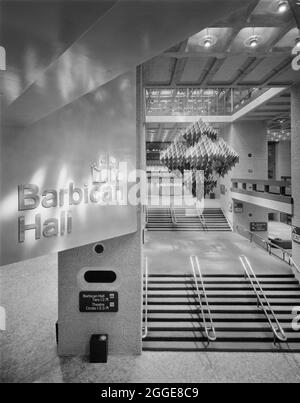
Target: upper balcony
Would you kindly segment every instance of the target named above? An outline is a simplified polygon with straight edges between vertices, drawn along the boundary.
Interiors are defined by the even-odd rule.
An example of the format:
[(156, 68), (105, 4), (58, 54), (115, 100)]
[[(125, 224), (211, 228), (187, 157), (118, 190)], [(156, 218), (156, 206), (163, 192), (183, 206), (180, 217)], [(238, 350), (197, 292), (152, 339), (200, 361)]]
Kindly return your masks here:
[(291, 189), (291, 183), (286, 181), (262, 180), (238, 179), (232, 179), (232, 186), (231, 190), (233, 199), (234, 199), (260, 206), (272, 210), (278, 211), (286, 214), (293, 215), (293, 201)]

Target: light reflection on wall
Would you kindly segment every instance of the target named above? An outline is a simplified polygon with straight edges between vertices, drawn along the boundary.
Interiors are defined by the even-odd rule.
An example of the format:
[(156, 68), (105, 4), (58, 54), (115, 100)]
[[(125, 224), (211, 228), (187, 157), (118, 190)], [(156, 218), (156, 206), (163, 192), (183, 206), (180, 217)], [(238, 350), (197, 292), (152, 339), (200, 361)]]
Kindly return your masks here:
[[(136, 206), (106, 206), (88, 201), (84, 201), (78, 205), (70, 205), (68, 191), (70, 183), (83, 190), (85, 185), (92, 189), (91, 165), (98, 160), (100, 155), (108, 155), (118, 161), (127, 162), (129, 171), (136, 168), (136, 118), (135, 107), (136, 83), (135, 70), (113, 81), (50, 115), (37, 123), (24, 128), (15, 126), (5, 126), (2, 134), (1, 169), (5, 168), (7, 174), (2, 177), (1, 194), (3, 198), (0, 202), (1, 226), (0, 234), (2, 255), (0, 264), (6, 264), (93, 242), (99, 241), (135, 232), (137, 227)], [(40, 203), (36, 209), (22, 212), (18, 212), (18, 185), (31, 184), (39, 186), (39, 196), (47, 190), (66, 190), (64, 206), (45, 208)], [(43, 233), (45, 219), (60, 220), (62, 213), (68, 214), (71, 210), (72, 230), (46, 237)], [(41, 238), (36, 240), (35, 229), (25, 230), (25, 242), (18, 242), (18, 221), (21, 216), (25, 225), (34, 225), (37, 213), (41, 215)]]
[(102, 68), (100, 63), (95, 64), (88, 57), (84, 55), (84, 52), (76, 54), (68, 51), (59, 62), (56, 72), (57, 79), (56, 82), (57, 89), (64, 101), (69, 101), (73, 97), (80, 92), (80, 95), (88, 93), (97, 87), (97, 83), (102, 82), (106, 71)]
[(40, 67), (38, 61), (38, 56), (34, 47), (29, 45), (26, 49), (25, 51), (24, 58), (25, 76), (26, 84), (24, 85), (28, 85), (34, 81), (39, 73), (40, 73)]
[(3, 92), (3, 97), (4, 105), (7, 105), (12, 102), (20, 95), (22, 91), (22, 87), (21, 80), (19, 75), (11, 71), (10, 72), (6, 72), (3, 78), (3, 87), (1, 90), (2, 94)]

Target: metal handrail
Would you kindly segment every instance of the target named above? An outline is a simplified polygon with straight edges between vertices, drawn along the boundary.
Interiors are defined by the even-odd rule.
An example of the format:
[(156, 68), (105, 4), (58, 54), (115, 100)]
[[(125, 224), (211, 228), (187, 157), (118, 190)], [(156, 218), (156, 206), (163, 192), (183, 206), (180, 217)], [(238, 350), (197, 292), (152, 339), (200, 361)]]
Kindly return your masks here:
[[(210, 307), (209, 306), (204, 283), (198, 258), (197, 256), (190, 256), (190, 259), (192, 267), (198, 298), (202, 316), (203, 320), (204, 327), (208, 342), (217, 340), (217, 338), (213, 323)], [(207, 320), (206, 319), (202, 301), (202, 297), (204, 298), (208, 313), (210, 326), (207, 324)], [(203, 294), (201, 295), (198, 283), (198, 281), (194, 260), (196, 264), (203, 292)]]
[(225, 212), (223, 208), (222, 210), (223, 214), (226, 219), (226, 220), (232, 231), (233, 233), (234, 231), (233, 225), (232, 223)]
[(300, 272), (300, 268), (295, 262), (293, 259), (293, 257), (290, 257), (289, 260), (290, 265), (295, 268), (298, 272), (299, 274)]
[(208, 229), (207, 228), (205, 219), (202, 213), (199, 208), (200, 207), (196, 207), (196, 210), (201, 224), (204, 230)]
[(177, 224), (177, 221), (175, 216), (174, 209), (173, 207), (170, 207), (170, 211), (172, 222), (173, 224)]
[(145, 301), (145, 309), (144, 307), (145, 312), (145, 316), (144, 325), (142, 331), (142, 338), (145, 339), (148, 335), (148, 259), (149, 258), (145, 257), (144, 269), (143, 280), (143, 286), (145, 281), (145, 287), (143, 287), (144, 291)]
[[(272, 254), (272, 250), (270, 249), (274, 248), (282, 252), (283, 256), (283, 259), (280, 259), (287, 263), (291, 266), (294, 266), (300, 273), (300, 270), (298, 266), (291, 262), (294, 262), (292, 256), (292, 254), (283, 248), (273, 242), (269, 240), (267, 240), (259, 235), (253, 232), (248, 230), (242, 226), (236, 225), (236, 228), (239, 233), (242, 233), (239, 231), (241, 227), (242, 228), (244, 232), (248, 233), (250, 236), (250, 242), (253, 242), (253, 239), (256, 238), (266, 245), (266, 248), (269, 253)], [(288, 263), (285, 259), (286, 255), (288, 258)], [(273, 254), (276, 256), (280, 258), (277, 254)]]
[(148, 213), (148, 207), (146, 207), (146, 214), (145, 221), (146, 219), (146, 224), (148, 224), (148, 218), (149, 220)]
[[(273, 309), (270, 304), (268, 299), (263, 289), (262, 288), (260, 283), (247, 257), (243, 255), (244, 256), (240, 256), (240, 260), (244, 268), (245, 273), (249, 280), (257, 297), (258, 305), (260, 305), (263, 310), (266, 317), (273, 333), (274, 337), (274, 344), (276, 344), (276, 339), (282, 342), (286, 342), (288, 339), (277, 318)], [(277, 327), (276, 329), (273, 322), (275, 322)], [(269, 311), (266, 310), (266, 305)], [(254, 281), (256, 284), (255, 286)], [(260, 296), (259, 291), (261, 294)]]

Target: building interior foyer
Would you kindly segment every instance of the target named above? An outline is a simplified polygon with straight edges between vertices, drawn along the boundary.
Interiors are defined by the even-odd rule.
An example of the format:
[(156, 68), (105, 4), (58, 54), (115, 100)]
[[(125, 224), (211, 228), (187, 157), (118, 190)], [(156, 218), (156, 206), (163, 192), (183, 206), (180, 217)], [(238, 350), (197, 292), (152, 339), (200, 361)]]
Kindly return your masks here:
[[(0, 57), (6, 49), (5, 70), (0, 62), (0, 354), (0, 383), (211, 383), (300, 383), (300, 378), (300, 164), (300, 5), (298, 0), (85, 0), (71, 1), (33, 0), (25, 2), (0, 1)], [(117, 164), (127, 163), (128, 173), (143, 171), (145, 197), (135, 205), (126, 204), (99, 205), (97, 198), (100, 186), (124, 183), (140, 189), (136, 175), (127, 178)], [(91, 363), (91, 338), (106, 336), (108, 363)], [(106, 298), (118, 298), (108, 305), (102, 301)], [(121, 191), (118, 186), (116, 193), (119, 202)]]

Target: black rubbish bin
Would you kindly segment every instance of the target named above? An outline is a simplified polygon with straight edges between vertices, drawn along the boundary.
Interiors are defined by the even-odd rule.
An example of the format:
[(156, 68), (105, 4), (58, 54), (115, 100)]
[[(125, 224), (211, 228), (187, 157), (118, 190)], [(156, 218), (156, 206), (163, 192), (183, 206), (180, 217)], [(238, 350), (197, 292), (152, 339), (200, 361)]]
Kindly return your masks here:
[(98, 335), (92, 335), (90, 341), (90, 363), (107, 363), (108, 357), (108, 336), (109, 335), (105, 334)]

